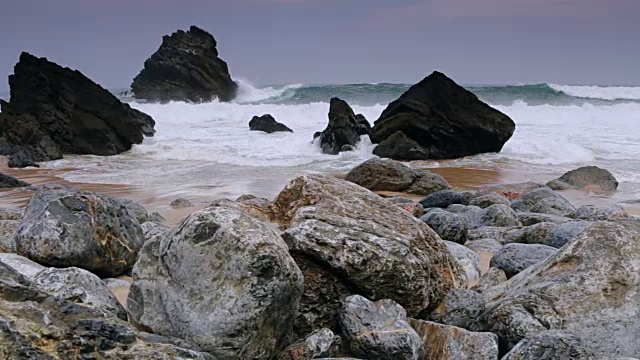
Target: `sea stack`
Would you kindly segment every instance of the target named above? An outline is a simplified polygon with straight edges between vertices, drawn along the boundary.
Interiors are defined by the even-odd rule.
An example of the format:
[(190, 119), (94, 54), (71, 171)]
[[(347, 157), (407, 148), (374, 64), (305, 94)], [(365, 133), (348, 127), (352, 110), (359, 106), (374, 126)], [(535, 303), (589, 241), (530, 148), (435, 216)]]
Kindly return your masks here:
[(508, 116), (484, 103), (471, 93), (440, 72), (433, 72), (394, 101), (388, 105), (372, 128), (370, 135), (372, 142), (379, 144), (374, 151), (377, 156), (401, 160), (452, 159), (487, 152), (499, 152), (515, 130), (515, 124)]
[(134, 78), (131, 88), (134, 96), (137, 99), (155, 102), (184, 101), (191, 102), (204, 102), (216, 99), (227, 102), (235, 98), (238, 86), (231, 78), (226, 62), (218, 57), (217, 42), (211, 34), (195, 26), (191, 26), (189, 31), (178, 30), (171, 35), (164, 36), (161, 46), (150, 58), (145, 61), (143, 70)]
[(13, 167), (33, 166), (36, 162), (53, 160), (61, 158), (63, 153), (100, 155), (104, 156), (117, 154), (131, 149), (132, 145), (142, 143), (144, 136), (153, 136), (155, 122), (151, 117), (121, 102), (111, 93), (76, 70), (62, 67), (44, 58), (39, 58), (27, 53), (22, 53), (18, 62), (15, 66), (13, 75), (9, 76), (10, 94), (10, 102), (0, 101), (2, 112), (0, 116), (0, 154), (10, 156), (9, 165)]
[(365, 135), (369, 133), (370, 126), (365, 117), (360, 114), (356, 115), (346, 101), (338, 98), (330, 98), (329, 122), (326, 128), (313, 138), (320, 137), (320, 144), (323, 153), (333, 155), (339, 154), (339, 152), (351, 150), (359, 143), (361, 135)]

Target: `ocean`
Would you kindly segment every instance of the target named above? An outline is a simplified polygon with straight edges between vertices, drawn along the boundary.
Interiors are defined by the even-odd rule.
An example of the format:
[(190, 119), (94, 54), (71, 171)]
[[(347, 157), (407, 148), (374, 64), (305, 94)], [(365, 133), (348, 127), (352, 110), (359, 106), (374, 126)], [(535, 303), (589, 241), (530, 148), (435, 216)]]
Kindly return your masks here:
[[(67, 156), (62, 160), (42, 164), (47, 168), (73, 168), (62, 176), (69, 181), (176, 188), (174, 194), (196, 197), (200, 194), (216, 191), (229, 196), (250, 192), (270, 197), (296, 174), (311, 171), (342, 173), (372, 156), (373, 145), (365, 136), (355, 151), (342, 153), (336, 156), (322, 154), (318, 145), (311, 142), (313, 133), (324, 129), (327, 124), (328, 100), (335, 96), (346, 100), (357, 113), (362, 113), (373, 124), (386, 105), (407, 90), (409, 85), (397, 84), (304, 85), (299, 84), (259, 87), (240, 80), (239, 97), (231, 103), (214, 102), (198, 104), (176, 103), (160, 104), (135, 102), (121, 90), (113, 90), (121, 99), (155, 118), (157, 134), (126, 153), (110, 157), (86, 156)], [(500, 153), (483, 154), (454, 160), (419, 162), (420, 167), (463, 167), (495, 170), (518, 175), (519, 179), (545, 182), (579, 166), (594, 165), (609, 169), (620, 182), (620, 196), (625, 199), (640, 198), (640, 87), (596, 86), (570, 86), (549, 84), (495, 86), (475, 85), (464, 86), (482, 100), (510, 116), (516, 122), (516, 131)], [(248, 122), (253, 116), (269, 113), (295, 132), (269, 134), (249, 131)]]

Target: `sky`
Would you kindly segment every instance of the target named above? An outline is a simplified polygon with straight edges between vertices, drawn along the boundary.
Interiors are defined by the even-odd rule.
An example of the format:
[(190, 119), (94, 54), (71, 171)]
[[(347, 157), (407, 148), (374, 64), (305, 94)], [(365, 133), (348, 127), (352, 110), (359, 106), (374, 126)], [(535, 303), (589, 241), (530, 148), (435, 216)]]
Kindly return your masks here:
[(541, 83), (596, 85), (640, 85), (640, 0), (110, 0), (0, 0), (0, 92), (8, 91), (8, 77), (22, 50), (80, 71), (108, 89), (128, 88), (133, 78), (142, 68), (144, 61), (159, 47), (163, 35), (195, 25), (211, 32), (217, 40), (220, 57), (228, 63), (232, 77), (258, 85), (289, 84), (335, 84), (377, 82), (414, 83), (435, 70), (442, 71), (461, 84), (508, 84)]

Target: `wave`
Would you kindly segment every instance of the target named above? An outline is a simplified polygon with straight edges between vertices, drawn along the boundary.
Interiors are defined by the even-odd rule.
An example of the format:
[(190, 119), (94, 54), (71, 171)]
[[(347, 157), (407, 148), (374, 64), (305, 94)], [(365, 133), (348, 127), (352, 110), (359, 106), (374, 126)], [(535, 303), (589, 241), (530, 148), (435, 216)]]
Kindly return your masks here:
[(565, 85), (549, 84), (550, 88), (557, 91), (574, 97), (594, 99), (615, 100), (640, 100), (640, 87), (626, 86), (573, 86)]

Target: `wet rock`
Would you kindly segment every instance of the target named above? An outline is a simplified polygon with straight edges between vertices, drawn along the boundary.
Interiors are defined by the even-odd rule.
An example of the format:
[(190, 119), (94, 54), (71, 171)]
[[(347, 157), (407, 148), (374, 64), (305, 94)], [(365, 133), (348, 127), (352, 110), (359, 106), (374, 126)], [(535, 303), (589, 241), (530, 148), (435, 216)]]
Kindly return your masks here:
[(178, 198), (171, 202), (170, 207), (174, 209), (181, 209), (193, 207), (195, 206), (188, 199), (182, 198)]
[(160, 224), (161, 224), (167, 221), (166, 220), (161, 214), (157, 212), (154, 212), (149, 215), (148, 221)]
[(418, 173), (414, 170), (397, 161), (381, 159), (370, 159), (358, 165), (347, 173), (345, 180), (352, 182), (372, 191), (402, 191), (407, 189), (415, 182), (418, 177)]
[(278, 234), (259, 221), (248, 216), (229, 201), (222, 202), (193, 213), (167, 234), (145, 243), (133, 271), (133, 280), (127, 301), (127, 306), (131, 321), (138, 327), (161, 335), (177, 337), (192, 342), (219, 359), (236, 359), (241, 358), (270, 359), (279, 353), (287, 343), (303, 286), (302, 274), (289, 254), (287, 247)]
[(573, 220), (567, 217), (550, 214), (546, 214), (529, 212), (516, 212), (519, 220), (523, 226), (528, 226), (543, 222), (554, 223), (559, 224)]
[(628, 219), (629, 215), (624, 208), (618, 205), (586, 205), (581, 207), (576, 211), (575, 215), (575, 219), (590, 221), (607, 220), (615, 220)]
[(250, 130), (255, 131), (260, 131), (268, 133), (281, 132), (294, 132), (290, 128), (283, 124), (278, 122), (270, 114), (266, 114), (259, 117), (255, 116), (250, 120), (249, 125)]
[(551, 234), (558, 226), (558, 224), (542, 222), (544, 223), (539, 223), (508, 232), (505, 236), (505, 241), (508, 243), (539, 244), (550, 246), (548, 240), (550, 232)]
[(32, 280), (35, 275), (47, 268), (45, 267), (17, 254), (11, 253), (0, 253), (0, 263), (4, 264), (4, 265), (9, 267), (26, 278)]
[(466, 243), (469, 225), (466, 218), (463, 217), (438, 208), (436, 208), (431, 210), (421, 217), (420, 220), (424, 222), (436, 232), (442, 239), (451, 241), (457, 243), (462, 244)]
[(576, 211), (575, 207), (563, 198), (548, 197), (550, 198), (545, 198), (539, 201), (532, 207), (530, 209), (531, 212), (538, 213), (549, 214), (571, 218), (575, 216)]
[(490, 267), (488, 271), (481, 277), (477, 285), (473, 286), (471, 290), (481, 293), (485, 292), (488, 289), (504, 282), (508, 281), (506, 274), (503, 270), (494, 267)]
[(495, 193), (489, 193), (485, 195), (475, 197), (470, 200), (469, 205), (473, 206), (477, 206), (481, 208), (486, 208), (493, 205), (500, 204), (510, 206), (511, 204), (510, 200), (506, 196), (493, 192)]
[(334, 356), (338, 355), (341, 338), (337, 336), (329, 329), (323, 328), (309, 335), (302, 341), (290, 346), (277, 356), (276, 360), (301, 360), (316, 359), (320, 357), (330, 356)]
[(476, 281), (480, 278), (481, 274), (480, 265), (480, 259), (478, 255), (470, 249), (460, 244), (448, 241), (444, 241), (447, 246), (447, 248), (456, 259), (465, 272), (467, 279), (467, 284), (472, 283)]
[(439, 323), (467, 329), (485, 310), (485, 300), (482, 295), (474, 291), (466, 289), (454, 289), (447, 294), (444, 299), (429, 316), (429, 320)]
[(486, 238), (482, 239), (467, 241), (464, 245), (476, 253), (489, 253), (494, 254), (500, 250), (504, 245), (495, 239)]
[(29, 184), (14, 177), (7, 175), (4, 174), (0, 172), (0, 188), (11, 188), (24, 187), (29, 186)]
[(413, 319), (410, 319), (410, 323), (423, 340), (425, 352), (425, 359), (452, 360), (466, 359), (483, 360), (493, 360), (498, 359), (498, 340), (496, 335), (488, 332), (473, 332), (460, 328), (454, 326), (439, 324), (432, 322)]
[(405, 310), (398, 304), (391, 300), (381, 300), (374, 303), (359, 295), (354, 295), (346, 298), (340, 312), (340, 322), (344, 335), (349, 343), (351, 351), (354, 355), (369, 359), (392, 360), (418, 360), (423, 358), (423, 348), (421, 339), (408, 322)]
[[(513, 200), (511, 206), (514, 210), (524, 212), (534, 212), (549, 213), (545, 211), (555, 211), (555, 208), (573, 208), (573, 206), (563, 197), (558, 193), (552, 190), (548, 187), (540, 187), (523, 195), (520, 197)], [(557, 199), (555, 200), (547, 200), (547, 202), (539, 205), (540, 202), (546, 199)], [(532, 211), (536, 206), (538, 211)], [(550, 212), (552, 214), (559, 215), (558, 213)], [(560, 206), (564, 205), (564, 207)]]
[(607, 170), (594, 166), (585, 166), (568, 172), (561, 176), (558, 180), (575, 188), (596, 187), (601, 190), (606, 191), (615, 191), (618, 186), (618, 182), (614, 176)]
[(453, 204), (457, 204), (468, 205), (471, 199), (472, 194), (467, 192), (462, 192), (451, 190), (443, 190), (431, 194), (426, 197), (419, 202), (426, 208), (446, 208)]
[(300, 176), (291, 181), (272, 203), (273, 218), (287, 228), (283, 236), (294, 258), (304, 272), (305, 288), (296, 325), (299, 333), (307, 334), (320, 326), (334, 329), (337, 320), (336, 303), (353, 294), (359, 294), (374, 300), (391, 299), (402, 305), (408, 313), (417, 315), (436, 306), (448, 291), (464, 284), (464, 273), (441, 239), (425, 224), (381, 197), (353, 183), (329, 176), (315, 175)]
[(506, 245), (491, 258), (490, 267), (494, 267), (504, 270), (508, 278), (510, 278), (524, 270), (545, 260), (556, 253), (557, 249), (549, 246), (537, 244), (524, 244), (512, 243)]
[(568, 332), (559, 330), (548, 330), (540, 333), (530, 338), (526, 338), (519, 342), (502, 360), (546, 360), (565, 359), (588, 360), (595, 360), (597, 359), (594, 353), (584, 341), (576, 336)]
[(551, 230), (548, 234), (546, 238), (545, 245), (551, 246), (556, 248), (560, 248), (572, 240), (589, 226), (591, 222), (580, 220), (574, 220), (576, 221), (571, 221), (560, 224)]
[(148, 213), (145, 207), (139, 203), (129, 199), (118, 199), (127, 209), (133, 217), (135, 217), (137, 221), (141, 224), (148, 221), (149, 217)]
[(429, 156), (428, 150), (423, 147), (414, 140), (410, 138), (402, 131), (397, 131), (379, 143), (373, 150), (373, 154), (382, 158), (386, 158), (404, 161), (420, 160), (428, 158)]
[(43, 265), (58, 267), (79, 267), (104, 277), (113, 277), (130, 270), (145, 240), (139, 223), (121, 202), (108, 196), (55, 185), (42, 187), (33, 195), (26, 208), (24, 216), (15, 232), (14, 239), (17, 253)]
[(358, 122), (352, 109), (345, 101), (338, 98), (330, 98), (329, 121), (327, 127), (321, 133), (319, 137), (321, 149), (324, 154), (336, 155), (341, 152), (343, 147), (347, 145), (353, 148), (359, 143), (360, 139), (361, 126)]

